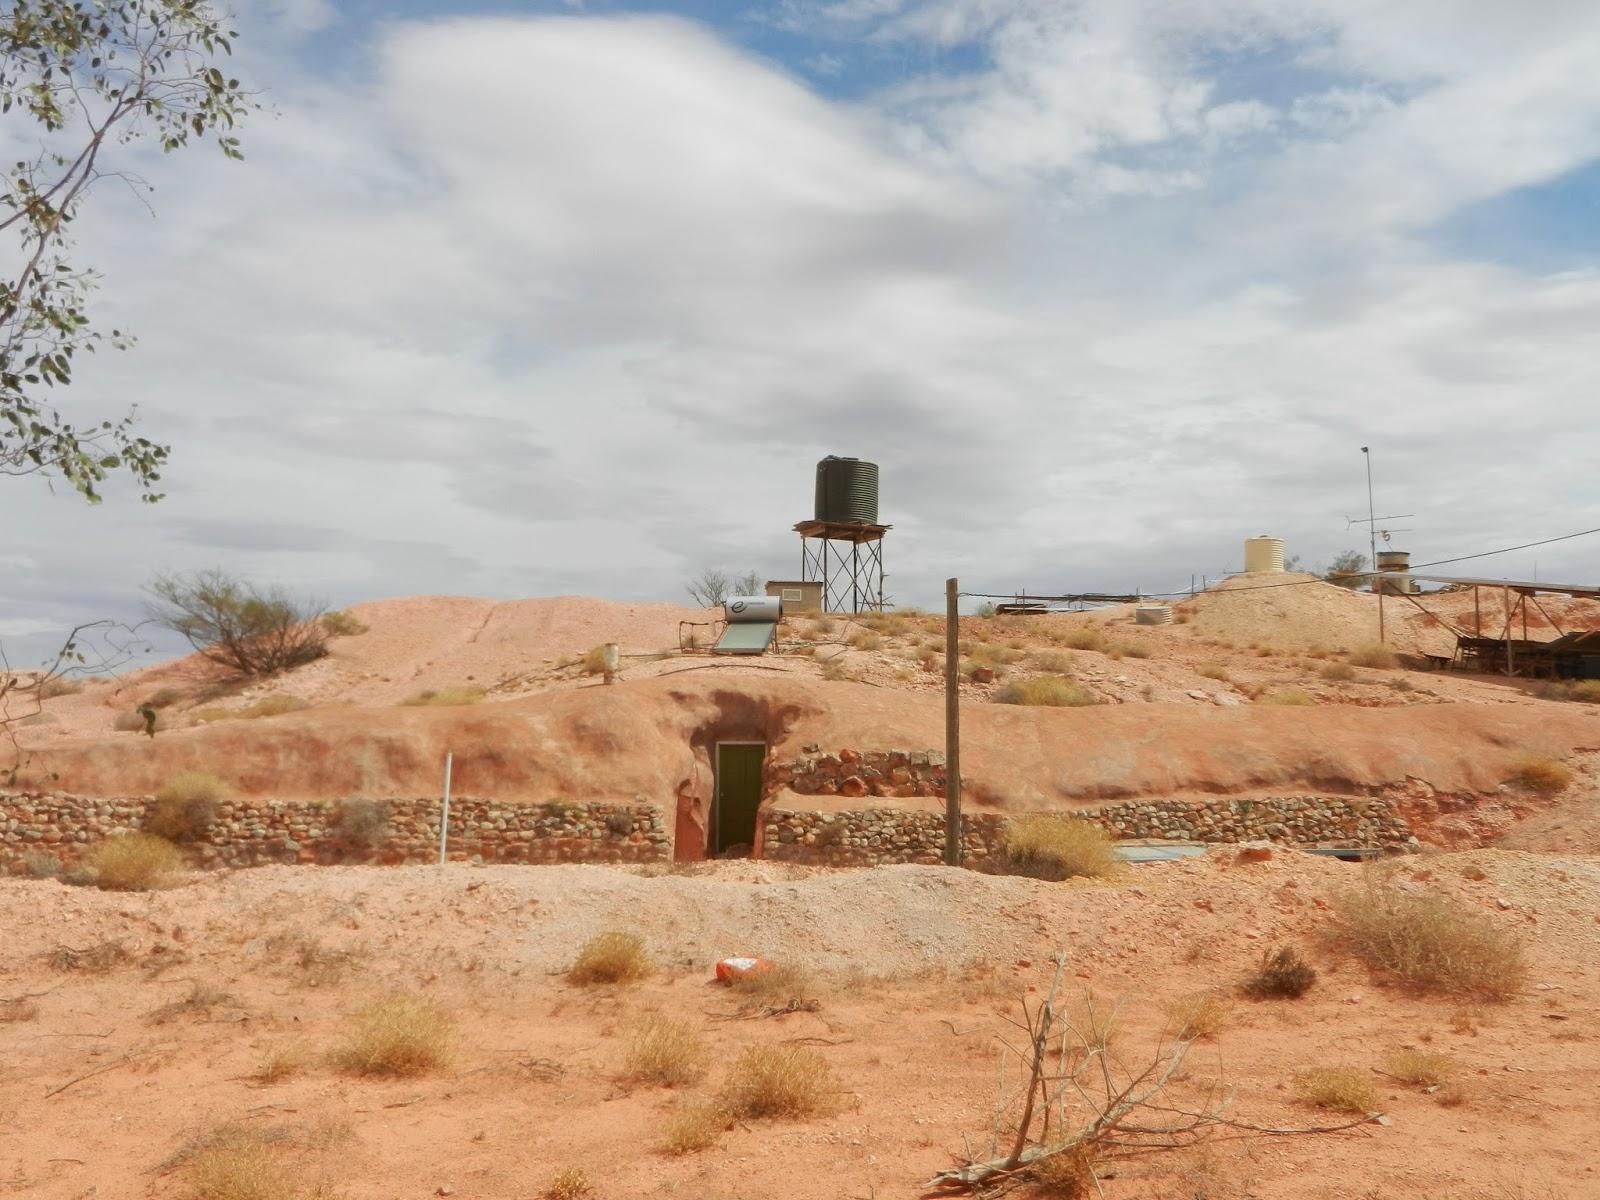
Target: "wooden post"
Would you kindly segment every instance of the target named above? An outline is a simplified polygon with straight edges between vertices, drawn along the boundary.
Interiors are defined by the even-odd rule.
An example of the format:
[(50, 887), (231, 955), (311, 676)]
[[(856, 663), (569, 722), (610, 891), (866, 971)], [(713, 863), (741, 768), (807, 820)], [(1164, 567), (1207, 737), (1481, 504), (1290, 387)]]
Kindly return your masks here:
[(961, 865), (962, 849), (960, 782), (959, 690), (960, 668), (958, 599), (958, 581), (952, 577), (946, 583), (947, 617), (946, 658), (946, 795), (945, 863), (952, 866)]
[(439, 866), (445, 865), (447, 849), (453, 760), (453, 753), (447, 753), (445, 767), (439, 850)]

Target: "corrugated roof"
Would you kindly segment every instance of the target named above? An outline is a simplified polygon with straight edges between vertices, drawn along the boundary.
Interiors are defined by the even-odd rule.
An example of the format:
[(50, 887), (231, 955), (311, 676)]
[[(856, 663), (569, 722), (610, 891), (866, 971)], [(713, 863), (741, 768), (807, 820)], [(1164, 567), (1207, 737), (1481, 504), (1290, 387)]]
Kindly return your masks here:
[(1562, 594), (1575, 597), (1600, 598), (1600, 586), (1559, 584), (1540, 581), (1524, 581), (1486, 578), (1443, 576), (1414, 573), (1379, 572), (1377, 578), (1395, 580), (1411, 580), (1449, 585), (1478, 586), (1510, 589), (1517, 592)]

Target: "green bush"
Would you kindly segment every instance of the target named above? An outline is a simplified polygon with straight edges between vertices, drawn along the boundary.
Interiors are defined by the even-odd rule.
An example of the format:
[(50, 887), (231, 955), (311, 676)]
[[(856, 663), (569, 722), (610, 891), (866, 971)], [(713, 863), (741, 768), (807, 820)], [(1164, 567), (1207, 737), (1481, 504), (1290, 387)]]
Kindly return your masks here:
[(321, 624), (327, 638), (356, 636), (368, 632), (369, 627), (349, 613), (341, 610), (324, 614), (321, 618)]

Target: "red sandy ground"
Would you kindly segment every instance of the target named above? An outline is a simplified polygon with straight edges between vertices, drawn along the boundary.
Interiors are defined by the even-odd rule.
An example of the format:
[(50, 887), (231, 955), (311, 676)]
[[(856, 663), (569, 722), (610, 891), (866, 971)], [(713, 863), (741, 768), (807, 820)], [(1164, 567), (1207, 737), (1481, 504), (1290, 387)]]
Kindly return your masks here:
[[(1235, 1089), (1234, 1116), (1270, 1125), (1327, 1123), (1331, 1118), (1294, 1101), (1291, 1077), (1304, 1066), (1350, 1065), (1370, 1075), (1392, 1124), (1316, 1138), (1216, 1138), (1199, 1151), (1113, 1164), (1103, 1185), (1109, 1200), (1252, 1197), (1268, 1200), (1583, 1198), (1600, 1195), (1593, 1131), (1600, 1114), (1600, 860), (1479, 851), (1409, 860), (1397, 870), (1402, 887), (1446, 891), (1529, 938), (1533, 969), (1523, 995), (1481, 1008), (1389, 987), (1327, 942), (1329, 899), (1361, 869), (1284, 851), (1265, 863), (1234, 863), (1229, 856), (1140, 868), (1103, 885), (1055, 885), (917, 866), (837, 873), (750, 863), (706, 864), (683, 874), (603, 868), (271, 868), (205, 876), (152, 895), (118, 895), (18, 879), (0, 880), (0, 997), (35, 995), (33, 1017), (0, 1026), (0, 1193), (62, 1200), (187, 1196), (185, 1170), (167, 1165), (187, 1143), (229, 1122), (282, 1133), (304, 1179), (353, 1200), (536, 1197), (560, 1168), (583, 1167), (600, 1197), (912, 1198), (963, 1146), (987, 1147), (1000, 1042), (1023, 994), (1037, 1001), (1057, 949), (1071, 952), (1070, 984), (1125, 1002), (1121, 1054), (1136, 1060), (1160, 1033), (1164, 1000), (1193, 990), (1232, 987), (1265, 946), (1301, 944), (1323, 974), (1302, 1001), (1236, 1002), (1229, 1026), (1193, 1054), (1179, 1094), (1220, 1078)], [(806, 1038), (838, 1077), (837, 1114), (735, 1127), (715, 1150), (670, 1159), (656, 1145), (670, 1114), (713, 1093), (740, 1047)], [(452, 1066), (424, 1079), (379, 1082), (344, 1075), (319, 1061), (350, 1010), (391, 988), (421, 991), (458, 1015), (461, 1032)], [(716, 1046), (710, 1077), (679, 1092), (615, 1081), (629, 1027), (651, 1011), (691, 1022)], [(737, 1002), (707, 982), (715, 958), (735, 951), (812, 965), (822, 986), (819, 1012), (729, 1021)], [(559, 976), (585, 938), (612, 926), (640, 932), (660, 970), (634, 988), (579, 990)], [(1457, 1062), (1463, 1103), (1455, 1108), (1377, 1073), (1400, 1046), (1442, 1051)], [(51, 951), (115, 940), (130, 958), (102, 975), (55, 969)], [(293, 1040), (314, 1055), (304, 1073), (270, 1086), (250, 1079), (267, 1050)], [(295, 965), (303, 945), (353, 953), (348, 970), (320, 981)], [(197, 981), (229, 996), (207, 1012), (160, 1014)]]

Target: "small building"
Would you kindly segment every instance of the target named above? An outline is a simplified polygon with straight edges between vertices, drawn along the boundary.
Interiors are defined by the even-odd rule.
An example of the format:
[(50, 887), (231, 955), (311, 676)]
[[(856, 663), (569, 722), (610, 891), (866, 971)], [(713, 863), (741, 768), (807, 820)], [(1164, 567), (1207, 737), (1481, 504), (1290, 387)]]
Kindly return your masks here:
[(824, 585), (822, 581), (778, 581), (767, 581), (765, 587), (766, 595), (782, 599), (785, 613), (796, 612), (822, 612), (824, 605)]

